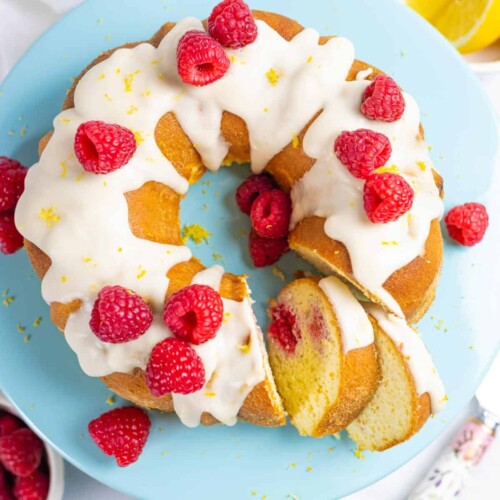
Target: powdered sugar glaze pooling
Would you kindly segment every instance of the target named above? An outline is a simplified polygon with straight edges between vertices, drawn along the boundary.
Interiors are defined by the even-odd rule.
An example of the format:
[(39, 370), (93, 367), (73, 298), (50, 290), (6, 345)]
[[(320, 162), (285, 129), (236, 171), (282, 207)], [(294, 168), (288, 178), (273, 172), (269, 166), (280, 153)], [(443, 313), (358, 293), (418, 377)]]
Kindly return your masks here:
[[(124, 194), (152, 181), (164, 184), (181, 194), (187, 193), (188, 183), (162, 154), (155, 141), (154, 132), (159, 119), (167, 112), (174, 112), (183, 129), (196, 147), (208, 168), (216, 171), (229, 150), (219, 131), (223, 110), (244, 118), (248, 128), (254, 173), (262, 171), (268, 161), (285, 147), (320, 110), (325, 110), (307, 134), (304, 146), (308, 154), (319, 161), (293, 191), (294, 223), (311, 213), (320, 213), (327, 217), (327, 235), (344, 242), (353, 256), (354, 275), (363, 283), (368, 269), (354, 256), (385, 239), (388, 225), (374, 225), (364, 238), (361, 251), (357, 234), (366, 231), (366, 222), (349, 202), (342, 210), (328, 200), (346, 198), (345, 192), (356, 194), (358, 179), (343, 177), (340, 184), (332, 182), (327, 190), (318, 187), (318, 179), (325, 180), (323, 170), (328, 167), (342, 172), (326, 143), (341, 130), (359, 126), (358, 104), (366, 82), (344, 82), (354, 59), (353, 45), (344, 38), (334, 38), (324, 45), (318, 45), (319, 35), (313, 30), (306, 29), (288, 43), (264, 22), (257, 21), (259, 35), (254, 43), (236, 51), (226, 50), (232, 62), (229, 72), (220, 80), (204, 88), (189, 87), (180, 80), (174, 63), (178, 41), (187, 30), (204, 28), (199, 20), (188, 18), (178, 23), (156, 48), (149, 44), (117, 50), (107, 59), (88, 70), (76, 86), (74, 108), (63, 111), (54, 121), (54, 133), (38, 162), (30, 171), (16, 215), (16, 222), (24, 236), (49, 256), (52, 264), (43, 281), (42, 290), (47, 303), (81, 300), (81, 308), (70, 316), (65, 333), (83, 368), (91, 376), (101, 376), (145, 367), (149, 353), (156, 343), (171, 334), (160, 319), (168, 283), (167, 272), (176, 264), (190, 259), (192, 252), (185, 246), (165, 245), (137, 238), (131, 232), (128, 221), (128, 208)], [(408, 176), (414, 167), (416, 197), (428, 197), (432, 202), (432, 211), (416, 201), (412, 213), (412, 223), (403, 229), (395, 222), (399, 239), (407, 250), (395, 265), (393, 253), (381, 252), (371, 259), (372, 269), (378, 269), (377, 280), (368, 283), (375, 288), (383, 283), (383, 278), (421, 253), (430, 221), (439, 215), (437, 189), (431, 187), (429, 174), (417, 172), (414, 162), (422, 158), (422, 148), (415, 143), (419, 109), (411, 101), (405, 119), (390, 129), (393, 139), (393, 161), (398, 161)], [(103, 343), (91, 333), (88, 323), (92, 306), (99, 290), (106, 285), (122, 285), (146, 297), (153, 307), (155, 321), (140, 339), (120, 345)], [(258, 342), (251, 342), (250, 362), (241, 365), (241, 351), (220, 334), (224, 360), (214, 360), (213, 354), (202, 355), (204, 364), (223, 374), (221, 384), (230, 384), (232, 371), (238, 368), (243, 390), (230, 401), (200, 398), (198, 393), (180, 397), (175, 407), (186, 424), (197, 425), (201, 411), (208, 411), (227, 423), (232, 423), (245, 397), (264, 375)], [(89, 119), (117, 123), (133, 131), (138, 143), (137, 152), (127, 165), (103, 178), (83, 171), (73, 153), (73, 141), (77, 127)], [(257, 336), (249, 302), (224, 301), (231, 313), (226, 328), (238, 329), (237, 324)], [(349, 223), (343, 234), (336, 234), (343, 221)], [(362, 122), (368, 129), (385, 125)], [(341, 110), (334, 119), (334, 110)]]

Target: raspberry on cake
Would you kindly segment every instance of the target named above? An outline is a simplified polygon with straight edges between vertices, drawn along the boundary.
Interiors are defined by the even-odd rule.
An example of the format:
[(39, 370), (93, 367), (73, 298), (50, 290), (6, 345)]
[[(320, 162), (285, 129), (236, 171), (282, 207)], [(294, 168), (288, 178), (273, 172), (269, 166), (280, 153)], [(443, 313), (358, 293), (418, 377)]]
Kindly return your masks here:
[(117, 343), (129, 342), (138, 338), (145, 333), (151, 324), (153, 319), (153, 315), (151, 310), (147, 303), (139, 296), (133, 292), (120, 286), (105, 286), (99, 293), (93, 307), (89, 324), (91, 329), (96, 336), (104, 342)]
[(17, 161), (8, 157), (0, 156), (0, 212), (7, 212), (14, 209), (24, 189), (24, 182), (28, 170)]
[(252, 227), (259, 236), (267, 238), (282, 238), (287, 235), (290, 222), (291, 210), (291, 202), (289, 196), (278, 188), (270, 191), (265, 191), (256, 198), (252, 205), (250, 217), (251, 217)]
[(176, 337), (187, 342), (198, 345), (206, 342), (214, 338), (222, 323), (223, 317), (223, 304), (219, 293), (209, 286), (195, 284), (184, 288), (170, 297), (166, 303), (163, 318), (165, 323)]
[(249, 236), (249, 251), (253, 264), (257, 267), (262, 267), (269, 266), (277, 262), (289, 249), (288, 241), (287, 237), (277, 238), (266, 238), (258, 235), (256, 231), (252, 229)]
[(214, 8), (208, 19), (208, 33), (223, 46), (234, 49), (238, 49), (254, 42), (257, 37), (257, 33), (258, 29), (249, 7), (241, 0), (225, 0)]
[(164, 396), (169, 393), (188, 394), (201, 390), (205, 383), (205, 371), (202, 361), (194, 349), (185, 342), (175, 338), (168, 338), (155, 346), (151, 353), (146, 370), (146, 381), (151, 394), (156, 397)]
[(361, 111), (368, 119), (392, 122), (400, 119), (405, 109), (406, 103), (401, 91), (395, 81), (390, 77), (386, 75), (377, 75), (373, 82), (367, 87), (362, 98)]
[(230, 64), (230, 60), (218, 42), (202, 31), (193, 30), (188, 32), (180, 39), (177, 49), (177, 64), (179, 75), (184, 83), (195, 86), (204, 86), (212, 83), (222, 78), (229, 68)]
[(387, 172), (379, 174), (375, 173), (368, 177), (364, 186), (363, 195), (364, 207), (369, 219), (374, 223), (385, 223), (397, 220), (403, 215), (409, 211), (412, 206), (414, 197), (414, 192), (411, 186), (402, 176)]
[(361, 179), (365, 179), (376, 169), (386, 164), (391, 156), (392, 148), (389, 139), (383, 134), (372, 131), (368, 129), (359, 129), (352, 132), (344, 131), (337, 138), (334, 146), (335, 154), (354, 176)]
[(75, 136), (74, 147), (75, 154), (84, 169), (88, 172), (96, 174), (108, 174), (126, 165), (134, 154), (137, 146), (134, 134), (126, 128), (116, 124), (111, 124), (100, 121), (88, 121), (79, 126)]

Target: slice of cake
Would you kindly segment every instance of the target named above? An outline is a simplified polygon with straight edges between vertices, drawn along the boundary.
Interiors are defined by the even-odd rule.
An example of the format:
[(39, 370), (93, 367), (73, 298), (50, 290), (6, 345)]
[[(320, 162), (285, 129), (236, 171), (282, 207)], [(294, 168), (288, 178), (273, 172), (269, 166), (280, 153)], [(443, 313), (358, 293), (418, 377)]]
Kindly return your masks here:
[(349, 435), (358, 445), (361, 450), (382, 451), (407, 440), (417, 432), (431, 415), (441, 410), (447, 398), (444, 387), (431, 358), (420, 336), (403, 320), (385, 312), (381, 307), (368, 303), (364, 307), (372, 319), (381, 375), (380, 384), (372, 399), (361, 413), (347, 428)]
[(362, 410), (374, 394), (378, 383), (378, 366), (372, 326), (364, 310), (345, 285), (336, 278), (329, 277), (321, 280), (307, 278), (296, 280), (284, 288), (271, 308), (272, 322), (268, 332), (269, 348), (269, 357), (279, 392), (292, 422), (302, 435), (320, 437), (338, 432), (347, 426)]

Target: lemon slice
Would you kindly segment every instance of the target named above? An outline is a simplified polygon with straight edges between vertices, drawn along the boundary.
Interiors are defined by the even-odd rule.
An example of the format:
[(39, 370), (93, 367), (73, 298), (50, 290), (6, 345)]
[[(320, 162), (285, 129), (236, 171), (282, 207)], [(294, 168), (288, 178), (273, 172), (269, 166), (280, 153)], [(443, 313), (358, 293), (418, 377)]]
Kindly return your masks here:
[(474, 52), (488, 46), (500, 37), (500, 0), (406, 0), (406, 4), (425, 18), (432, 24), (462, 53)]

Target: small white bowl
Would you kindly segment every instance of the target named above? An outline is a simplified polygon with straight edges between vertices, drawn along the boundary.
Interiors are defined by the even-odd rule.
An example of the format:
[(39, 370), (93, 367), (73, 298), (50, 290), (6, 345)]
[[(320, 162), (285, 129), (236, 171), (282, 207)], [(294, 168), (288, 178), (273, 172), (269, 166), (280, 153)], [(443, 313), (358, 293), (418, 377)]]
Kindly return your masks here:
[(500, 38), (492, 45), (480, 51), (463, 56), (472, 70), (481, 81), (490, 97), (494, 107), (500, 117)]
[[(62, 500), (64, 488), (64, 463), (62, 458), (48, 445), (44, 442), (49, 470), (50, 476), (50, 483), (47, 500)], [(22, 418), (17, 411), (4, 396), (0, 391), (0, 409)]]

